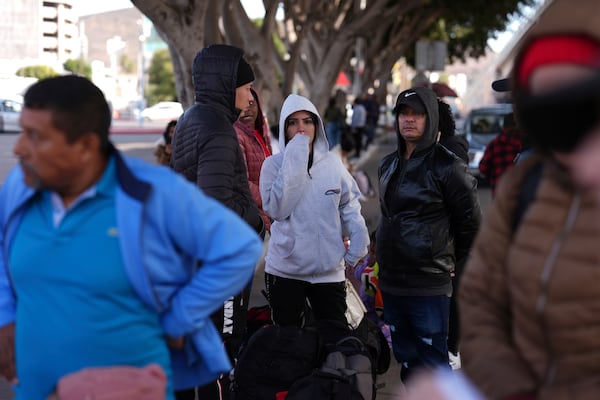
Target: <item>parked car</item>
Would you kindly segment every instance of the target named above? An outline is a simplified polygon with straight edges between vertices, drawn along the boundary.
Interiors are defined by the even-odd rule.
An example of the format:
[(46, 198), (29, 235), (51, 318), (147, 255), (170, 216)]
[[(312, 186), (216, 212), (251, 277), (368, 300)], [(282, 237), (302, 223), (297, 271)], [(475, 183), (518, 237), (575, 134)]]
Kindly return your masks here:
[(501, 131), (504, 125), (504, 121), (506, 116), (513, 113), (512, 104), (507, 103), (503, 103), (474, 109), (471, 110), (465, 119), (463, 132), (469, 144), (469, 169), (474, 176), (479, 177), (480, 174), (478, 166), (488, 143), (496, 137)]
[(142, 118), (145, 120), (153, 121), (158, 120), (167, 120), (178, 119), (183, 112), (183, 108), (180, 102), (160, 102), (152, 106), (144, 109), (141, 114)]
[(19, 119), (22, 107), (22, 103), (14, 99), (8, 99), (4, 98), (0, 100), (0, 132), (19, 132), (20, 130)]

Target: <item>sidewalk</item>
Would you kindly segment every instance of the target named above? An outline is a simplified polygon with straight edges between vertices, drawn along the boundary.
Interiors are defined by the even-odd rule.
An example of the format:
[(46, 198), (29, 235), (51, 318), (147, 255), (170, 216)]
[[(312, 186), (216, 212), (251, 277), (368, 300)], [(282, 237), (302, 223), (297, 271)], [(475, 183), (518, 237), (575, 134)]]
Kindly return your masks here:
[(124, 133), (131, 134), (151, 134), (155, 133), (159, 134), (163, 132), (165, 128), (168, 121), (150, 121), (128, 120), (123, 120), (117, 119), (112, 121), (112, 125), (110, 131), (111, 134), (120, 134)]

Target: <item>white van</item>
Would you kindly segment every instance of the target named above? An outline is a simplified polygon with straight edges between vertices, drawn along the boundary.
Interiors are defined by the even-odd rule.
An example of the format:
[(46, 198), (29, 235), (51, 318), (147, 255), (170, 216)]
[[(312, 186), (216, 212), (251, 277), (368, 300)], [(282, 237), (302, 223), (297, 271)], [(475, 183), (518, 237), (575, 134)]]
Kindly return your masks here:
[(469, 169), (474, 176), (479, 176), (480, 174), (478, 166), (488, 143), (496, 137), (502, 130), (506, 116), (513, 113), (512, 104), (508, 103), (503, 103), (474, 109), (470, 111), (465, 120), (463, 133), (469, 144)]

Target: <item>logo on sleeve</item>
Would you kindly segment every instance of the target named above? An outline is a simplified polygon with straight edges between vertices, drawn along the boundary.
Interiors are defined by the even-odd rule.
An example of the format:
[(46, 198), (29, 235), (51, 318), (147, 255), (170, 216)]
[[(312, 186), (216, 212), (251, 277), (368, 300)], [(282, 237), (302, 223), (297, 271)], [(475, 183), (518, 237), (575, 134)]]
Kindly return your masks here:
[(342, 191), (338, 188), (334, 189), (330, 189), (325, 192), (325, 195), (334, 195), (342, 193), (340, 192)]

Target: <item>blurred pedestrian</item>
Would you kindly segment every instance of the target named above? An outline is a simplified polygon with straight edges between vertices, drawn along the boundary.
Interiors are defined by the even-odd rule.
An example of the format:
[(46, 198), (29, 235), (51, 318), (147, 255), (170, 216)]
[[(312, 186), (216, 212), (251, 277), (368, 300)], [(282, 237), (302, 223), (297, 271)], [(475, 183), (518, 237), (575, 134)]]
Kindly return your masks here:
[(521, 129), (517, 127), (513, 112), (504, 116), (504, 123), (500, 133), (488, 143), (478, 167), (481, 173), (489, 182), (492, 191), (492, 195), (495, 195), (495, 191), (498, 183), (502, 175), (516, 163), (519, 155), (523, 150), (524, 135)]
[(373, 141), (375, 137), (380, 114), (379, 105), (374, 95), (366, 95), (363, 100), (363, 105), (366, 110), (366, 119), (365, 132), (366, 140), (364, 146), (365, 150), (370, 146)]
[[(338, 156), (329, 151), (323, 123), (314, 105), (305, 97), (292, 94), (285, 99), (281, 110), (279, 140), (282, 152), (266, 159), (261, 170), (260, 187), (264, 209), (274, 220), (266, 257), (265, 274), (267, 292), (274, 322), (281, 325), (302, 325), (307, 297), (316, 320), (335, 320), (347, 324), (345, 314), (346, 309), (345, 266), (354, 267), (367, 252), (369, 236), (361, 210), (358, 187)], [(350, 245), (347, 251), (344, 246), (343, 235), (349, 236)]]
[(600, 302), (600, 287), (596, 281), (600, 255), (597, 249), (600, 236), (598, 221), (598, 205), (575, 173), (579, 159), (597, 127), (600, 113), (598, 106), (600, 87), (600, 37), (556, 31), (528, 37), (517, 52), (511, 77), (515, 112), (520, 125), (538, 153), (513, 166), (501, 180), (493, 202), (479, 233), (461, 283), (459, 295), (463, 336), (461, 349), (463, 371), (487, 397), (494, 399), (594, 399), (600, 391), (600, 314), (594, 311)]
[(467, 257), (481, 217), (476, 190), (476, 181), (463, 161), (437, 143), (439, 114), (439, 108), (436, 95), (431, 89), (419, 87), (407, 90), (399, 94), (394, 110), (398, 149), (383, 158), (379, 170), (381, 217), (377, 232), (377, 258), (379, 265), (379, 287), (382, 293), (384, 308), (384, 320), (390, 327), (395, 358), (402, 365), (401, 378), (405, 383), (415, 371), (424, 368), (450, 368), (447, 341), (450, 297), (453, 291), (451, 276), (453, 270), (459, 275), (459, 268)]
[[(247, 108), (250, 102), (254, 100), (251, 90), (254, 74), (252, 68), (243, 57), (243, 51), (237, 47), (219, 44), (206, 47), (197, 53), (193, 63), (193, 79), (196, 97), (195, 102), (179, 119), (173, 141), (172, 167), (200, 188), (203, 192), (219, 201), (234, 211), (240, 216), (264, 238), (265, 225), (249, 188), (248, 175), (245, 162), (236, 132), (233, 126), (241, 111)], [(244, 290), (227, 300), (213, 316), (213, 320), (223, 337), (226, 348), (233, 362), (246, 330), (246, 317), (252, 281), (250, 280)], [(199, 390), (203, 399), (227, 397), (228, 376), (224, 376), (222, 380)], [(195, 393), (177, 395), (180, 400), (195, 398)]]
[(331, 97), (329, 101), (328, 105), (324, 113), (325, 124), (325, 129), (330, 150), (340, 144), (341, 138), (341, 129), (344, 122), (344, 113), (337, 104), (335, 97)]
[(262, 217), (266, 231), (270, 231), (271, 219), (266, 214), (262, 208), (262, 200), (260, 195), (259, 184), (260, 173), (264, 160), (268, 157), (272, 155), (272, 152), (269, 129), (261, 107), (261, 102), (257, 93), (254, 89), (250, 89), (254, 100), (251, 100), (246, 108), (242, 110), (234, 125), (242, 152), (246, 166), (247, 173), (250, 191)]
[(351, 121), (351, 128), (354, 140), (354, 157), (359, 158), (364, 145), (363, 140), (365, 132), (367, 113), (366, 109), (359, 98), (355, 98), (353, 105), (353, 111)]
[(143, 367), (153, 364), (167, 376), (167, 391), (161, 398), (174, 399), (173, 390), (197, 385), (214, 379), (231, 368), (209, 316), (228, 297), (240, 290), (251, 277), (262, 248), (259, 238), (239, 217), (171, 171), (122, 155), (109, 140), (110, 110), (102, 92), (86, 78), (68, 75), (38, 81), (26, 91), (20, 121), (22, 131), (13, 147), (20, 164), (11, 171), (0, 191), (0, 228), (3, 254), (0, 263), (0, 375), (15, 383), (16, 399), (43, 400), (55, 391), (57, 383), (63, 376), (90, 367), (120, 366)]
[[(530, 151), (530, 143), (526, 136), (517, 124), (514, 113), (505, 115), (502, 128), (501, 133), (489, 142), (479, 163), (479, 170), (484, 177), (488, 179), (493, 195), (499, 181), (500, 177), (518, 161), (524, 159), (524, 154)], [(494, 91), (501, 93), (510, 93), (510, 78), (504, 78), (492, 82), (491, 86)]]
[(154, 153), (158, 164), (166, 166), (169, 166), (171, 157), (172, 149), (172, 140), (177, 120), (170, 120), (167, 124), (163, 133), (157, 142)]

